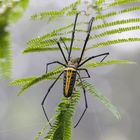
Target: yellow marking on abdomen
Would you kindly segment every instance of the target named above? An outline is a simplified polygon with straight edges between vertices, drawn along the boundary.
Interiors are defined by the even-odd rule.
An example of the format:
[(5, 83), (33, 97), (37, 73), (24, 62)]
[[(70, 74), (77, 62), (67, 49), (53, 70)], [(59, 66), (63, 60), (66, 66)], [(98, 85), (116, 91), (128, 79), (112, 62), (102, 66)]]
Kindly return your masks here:
[[(65, 91), (65, 95), (68, 96), (68, 94), (70, 86), (71, 79), (73, 72), (73, 71), (77, 71), (73, 68), (67, 68), (65, 69), (66, 71), (66, 80)], [(70, 72), (67, 70), (72, 70)]]

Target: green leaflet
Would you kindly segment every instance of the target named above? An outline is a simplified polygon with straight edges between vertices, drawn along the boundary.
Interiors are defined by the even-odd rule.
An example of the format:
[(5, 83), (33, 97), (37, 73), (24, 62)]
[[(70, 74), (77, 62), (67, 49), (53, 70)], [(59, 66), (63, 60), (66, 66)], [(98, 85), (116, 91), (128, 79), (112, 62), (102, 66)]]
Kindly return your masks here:
[(34, 44), (34, 43), (43, 41), (47, 39), (50, 39), (52, 37), (61, 35), (60, 34), (60, 32), (65, 31), (65, 30), (73, 27), (73, 24), (69, 24), (71, 25), (68, 25), (64, 27), (62, 27), (58, 29), (54, 30), (51, 32), (44, 35), (43, 36), (32, 39), (27, 42), (28, 45)]
[(0, 77), (7, 79), (11, 77), (11, 51), (10, 36), (9, 31), (8, 33), (6, 28), (10, 25), (8, 24), (10, 24), (16, 21), (20, 18), (28, 4), (28, 0), (24, 0), (15, 1), (11, 0), (9, 1), (5, 0), (4, 2), (4, 0), (0, 2), (1, 11), (0, 14)]
[[(66, 14), (66, 16), (70, 16), (75, 14), (77, 12), (76, 7), (80, 2), (80, 0), (78, 0), (74, 3), (73, 3), (66, 7), (60, 10), (54, 11), (49, 11), (43, 12), (36, 14), (32, 15), (31, 18), (31, 19), (35, 20), (36, 19), (43, 19), (47, 17), (50, 17), (49, 21), (51, 21), (55, 19), (56, 17), (63, 16)], [(68, 11), (69, 10), (71, 11)]]
[(103, 47), (104, 46), (108, 46), (114, 44), (124, 43), (129, 42), (133, 42), (140, 41), (140, 38), (125, 38), (123, 39), (109, 40), (107, 41), (96, 44), (95, 44), (91, 47), (90, 47), (85, 50), (88, 50), (92, 48)]
[(9, 14), (9, 22), (12, 23), (17, 21), (22, 15), (28, 5), (29, 0), (19, 0), (18, 2), (14, 1), (16, 2), (13, 1), (13, 10), (11, 10), (11, 12)]
[[(131, 23), (135, 23), (140, 22), (140, 18), (130, 18), (128, 19), (118, 20), (111, 22), (107, 22), (102, 24), (98, 24), (98, 25), (92, 27), (92, 30), (96, 30), (108, 27), (119, 25)], [(140, 7), (139, 6), (139, 8), (140, 8)]]
[(33, 76), (35, 77), (30, 77), (17, 79), (11, 82), (10, 85), (13, 86), (17, 86), (30, 83), (32, 81), (38, 77)]
[(96, 0), (95, 2), (97, 6), (99, 6), (105, 2), (105, 0)]
[(33, 77), (18, 79), (16, 80), (11, 83), (12, 86), (15, 86), (23, 84), (23, 85), (20, 89), (17, 95), (19, 95), (27, 89), (33, 85), (41, 81), (46, 80), (52, 80), (56, 78), (52, 77), (53, 76), (60, 73), (62, 71), (62, 67), (57, 67), (59, 68), (56, 68), (50, 72), (48, 72), (48, 73), (43, 75), (39, 77)]
[(139, 2), (139, 0), (118, 0), (116, 1), (115, 1), (108, 6), (108, 8), (115, 6), (117, 6), (130, 3)]
[(72, 121), (75, 110), (75, 108), (77, 104), (77, 103), (80, 99), (80, 93), (77, 91), (76, 91), (72, 94), (71, 98), (69, 98), (63, 97), (56, 110), (55, 120), (53, 124), (52, 125), (52, 126), (44, 139), (45, 140), (71, 140), (72, 125)]
[(4, 31), (1, 31), (0, 44), (0, 77), (5, 78), (6, 78), (6, 79), (11, 77), (11, 49), (9, 39), (9, 33)]
[(83, 81), (83, 84), (86, 89), (90, 95), (91, 95), (95, 96), (97, 100), (98, 100), (105, 105), (110, 112), (112, 112), (113, 115), (118, 119), (122, 118), (121, 117), (120, 113), (118, 111), (115, 106), (113, 106), (111, 102), (104, 96), (100, 94), (100, 93), (96, 91), (94, 87), (93, 88), (92, 84), (88, 83), (87, 81)]
[[(57, 37), (55, 36), (61, 37), (59, 36), (64, 35), (72, 32), (70, 30), (70, 32), (66, 30), (68, 29), (72, 30), (72, 28), (74, 24), (73, 23), (65, 26), (52, 31), (52, 32), (46, 34), (40, 37), (35, 38), (30, 40), (27, 42), (28, 46), (31, 46), (33, 44), (44, 41), (44, 40), (49, 39), (53, 37)], [(86, 24), (87, 26), (87, 22), (80, 22), (76, 24), (79, 25)]]
[[(57, 45), (58, 46), (55, 40), (58, 40), (56, 39), (49, 39), (47, 40), (42, 41), (38, 40), (34, 41), (31, 43), (32, 42), (29, 43), (27, 48), (24, 48), (26, 49), (22, 52), (24, 53), (33, 52), (48, 51), (55, 51), (60, 49), (58, 47), (54, 47), (54, 45)], [(66, 38), (66, 37), (62, 39), (66, 42), (72, 41), (71, 40), (71, 38)], [(73, 50), (78, 50), (81, 49), (77, 47), (73, 47)], [(62, 41), (60, 41), (58, 42), (62, 43)], [(64, 45), (63, 43), (62, 45)], [(78, 42), (78, 39), (77, 40)], [(51, 46), (53, 47), (50, 47)]]
[(107, 60), (109, 61), (98, 62), (94, 62), (87, 64), (84, 65), (84, 67), (88, 68), (92, 68), (101, 66), (105, 66), (117, 64), (136, 64), (136, 63), (131, 61), (125, 60)]
[(139, 6), (136, 6), (128, 8), (118, 11), (118, 12), (116, 11), (112, 11), (103, 15), (98, 15), (95, 17), (95, 21), (107, 18), (117, 15), (126, 13), (131, 12), (138, 10), (140, 10), (140, 7)]
[[(34, 139), (34, 140), (38, 140), (42, 137), (44, 133), (47, 129), (48, 127), (49, 129), (50, 124), (49, 126), (49, 122), (47, 122), (47, 124), (39, 131), (37, 135)], [(50, 122), (51, 124), (53, 120), (54, 122), (54, 116), (51, 120), (50, 118)]]
[[(27, 53), (36, 52), (51, 51), (57, 51), (61, 50), (57, 47), (46, 47), (39, 45), (40, 46), (36, 45), (38, 46), (29, 47), (24, 50), (23, 53)], [(81, 49), (77, 47), (73, 47), (73, 50), (79, 50)], [(68, 46), (68, 48), (69, 48), (69, 47)]]
[(140, 28), (140, 26), (129, 26), (131, 27), (126, 27), (114, 29), (103, 32), (99, 34), (95, 34), (92, 38), (94, 39), (95, 38), (99, 38), (110, 35), (114, 34), (118, 34), (129, 31), (139, 30)]

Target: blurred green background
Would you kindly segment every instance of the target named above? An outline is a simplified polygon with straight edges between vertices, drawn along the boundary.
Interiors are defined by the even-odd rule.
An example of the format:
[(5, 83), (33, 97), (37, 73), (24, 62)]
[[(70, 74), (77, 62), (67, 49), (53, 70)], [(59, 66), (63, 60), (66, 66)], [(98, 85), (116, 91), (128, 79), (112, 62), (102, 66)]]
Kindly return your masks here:
[[(92, 51), (88, 51), (85, 55), (89, 56), (98, 54), (104, 52), (110, 52), (110, 56), (107, 58), (108, 60), (115, 59), (125, 59), (137, 62), (137, 65), (119, 65), (96, 68), (96, 69), (89, 71), (92, 77), (90, 80), (101, 93), (109, 98), (122, 114), (122, 120), (120, 121), (116, 120), (106, 108), (92, 97), (88, 96), (88, 111), (79, 125), (76, 129), (73, 129), (73, 139), (82, 140), (88, 139), (89, 140), (139, 140), (140, 120), (139, 122), (140, 115), (140, 111), (139, 107), (140, 97), (139, 93), (140, 89), (139, 83), (140, 79), (140, 67), (139, 63), (140, 59), (140, 42), (133, 42), (131, 43), (119, 44), (114, 46), (101, 48), (102, 49), (93, 49)], [(60, 53), (58, 52), (35, 53), (22, 55), (22, 51), (26, 46), (26, 42), (30, 39), (44, 34), (63, 25), (66, 25), (73, 22), (74, 17), (67, 17), (59, 18), (58, 20), (48, 24), (47, 20), (35, 21), (30, 20), (30, 15), (45, 10), (57, 10), (75, 1), (73, 0), (64, 0), (60, 1), (50, 0), (46, 1), (42, 0), (38, 1), (30, 0), (29, 4), (22, 17), (15, 23), (10, 24), (6, 30), (10, 32), (12, 51), (13, 66), (12, 69), (12, 79), (44, 74), (45, 72), (45, 64), (54, 60), (58, 60), (63, 61)], [(19, 97), (15, 96), (18, 90), (18, 87), (9, 87), (9, 80), (0, 79), (0, 140), (30, 140), (34, 138), (39, 130), (44, 126), (46, 121), (41, 106), (41, 102), (51, 82), (43, 82), (29, 89)], [(55, 87), (51, 92), (52, 93), (47, 101), (47, 111), (50, 118), (54, 113), (55, 108), (62, 94), (62, 83), (58, 82)], [(106, 37), (112, 39), (125, 36), (136, 37), (140, 36), (140, 31), (132, 31), (113, 35)], [(113, 18), (106, 19), (111, 21), (128, 17), (140, 17), (140, 10), (132, 13), (114, 16)], [(75, 116), (75, 123), (84, 108), (83, 99), (82, 99), (78, 106), (77, 112)], [(76, 51), (73, 55), (80, 55)], [(115, 10), (123, 9), (123, 6), (118, 9)], [(83, 44), (75, 44), (79, 46)], [(131, 5), (125, 5), (129, 7)], [(135, 24), (139, 26), (139, 23)], [(79, 36), (84, 36), (80, 34)]]

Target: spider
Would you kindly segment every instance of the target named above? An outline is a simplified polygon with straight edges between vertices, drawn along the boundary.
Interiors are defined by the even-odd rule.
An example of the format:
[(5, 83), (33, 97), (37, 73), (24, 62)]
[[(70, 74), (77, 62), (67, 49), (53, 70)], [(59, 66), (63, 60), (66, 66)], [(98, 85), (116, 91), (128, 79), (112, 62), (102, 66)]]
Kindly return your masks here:
[[(72, 94), (74, 89), (76, 78), (78, 75), (83, 91), (85, 104), (85, 108), (78, 121), (74, 127), (75, 128), (79, 123), (83, 117), (88, 107), (86, 93), (86, 91), (83, 85), (82, 80), (82, 79), (86, 78), (90, 78), (90, 75), (87, 69), (85, 68), (81, 68), (81, 66), (82, 66), (90, 60), (101, 56), (104, 56), (100, 62), (102, 62), (109, 54), (109, 52), (100, 54), (98, 55), (92, 56), (88, 58), (83, 61), (82, 60), (83, 56), (87, 43), (89, 39), (92, 26), (94, 18), (93, 16), (88, 23), (88, 26), (86, 38), (84, 43), (80, 57), (76, 58), (72, 58), (71, 55), (72, 48), (75, 36), (76, 23), (77, 23), (78, 16), (82, 11), (76, 14), (73, 28), (72, 33), (72, 37), (70, 45), (69, 50), (64, 41), (60, 36), (60, 38), (63, 43), (65, 46), (67, 50), (68, 54), (68, 59), (66, 59), (66, 57), (63, 51), (59, 41), (56, 41), (57, 44), (61, 52), (65, 62), (65, 64), (58, 61), (54, 61), (46, 64), (46, 74), (48, 70), (48, 66), (55, 63), (59, 64), (65, 67), (64, 69), (58, 76), (49, 88), (44, 98), (43, 99), (42, 103), (41, 103), (44, 114), (50, 125), (51, 126), (52, 126), (49, 120), (46, 112), (44, 107), (44, 103), (47, 97), (50, 92), (50, 91), (54, 86), (55, 84), (62, 74), (63, 74), (63, 93), (66, 98), (70, 97)], [(81, 77), (79, 72), (81, 71), (85, 71), (87, 75), (86, 77)]]

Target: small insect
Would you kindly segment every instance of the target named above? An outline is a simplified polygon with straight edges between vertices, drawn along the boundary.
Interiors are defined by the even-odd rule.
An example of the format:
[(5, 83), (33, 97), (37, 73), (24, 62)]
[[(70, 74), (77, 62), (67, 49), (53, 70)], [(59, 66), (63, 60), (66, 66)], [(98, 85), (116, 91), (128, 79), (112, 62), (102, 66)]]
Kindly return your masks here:
[[(87, 69), (80, 66), (82, 66), (90, 60), (99, 57), (104, 56), (100, 62), (102, 62), (109, 54), (109, 52), (100, 54), (98, 55), (92, 56), (86, 59), (87, 60), (82, 60), (83, 56), (87, 43), (89, 39), (92, 26), (94, 18), (94, 17), (91, 18), (88, 24), (87, 34), (86, 37), (82, 50), (80, 57), (76, 58), (72, 58), (71, 55), (72, 48), (75, 36), (76, 25), (78, 17), (78, 16), (82, 11), (76, 14), (74, 25), (72, 32), (72, 37), (70, 45), (70, 49), (68, 51), (68, 48), (65, 43), (63, 39), (61, 38), (60, 38), (63, 43), (65, 46), (67, 50), (68, 54), (68, 59), (66, 59), (66, 57), (63, 51), (59, 41), (56, 41), (57, 44), (61, 52), (65, 62), (65, 64), (62, 63), (58, 61), (54, 61), (46, 64), (46, 72), (47, 74), (48, 66), (55, 63), (56, 63), (61, 65), (65, 67), (64, 69), (55, 80), (49, 88), (41, 104), (46, 118), (51, 126), (51, 123), (50, 123), (46, 112), (44, 107), (44, 103), (47, 97), (50, 92), (50, 91), (53, 87), (62, 74), (64, 75), (63, 78), (63, 92), (64, 96), (68, 98), (69, 97), (72, 95), (75, 84), (76, 78), (78, 75), (78, 80), (79, 78), (83, 90), (85, 103), (85, 108), (80, 118), (74, 127), (74, 128), (78, 125), (85, 113), (88, 107), (86, 93), (86, 91), (82, 83), (82, 79), (86, 78), (90, 78), (90, 75)], [(80, 71), (85, 71), (87, 75), (88, 76), (82, 77), (80, 75)]]

